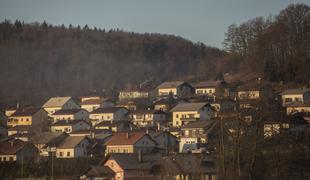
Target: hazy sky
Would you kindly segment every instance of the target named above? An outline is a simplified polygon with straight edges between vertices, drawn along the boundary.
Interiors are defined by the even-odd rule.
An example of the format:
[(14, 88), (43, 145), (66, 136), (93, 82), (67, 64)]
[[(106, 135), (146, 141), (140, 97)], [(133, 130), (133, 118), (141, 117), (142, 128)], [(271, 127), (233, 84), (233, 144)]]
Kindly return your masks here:
[(46, 21), (51, 24), (58, 25), (63, 24), (67, 25), (71, 24), (84, 26), (86, 23), (90, 27), (98, 27), (107, 29), (114, 28), (118, 28), (126, 31), (143, 32), (156, 32), (181, 36), (194, 42), (200, 41), (208, 45), (215, 46), (221, 48), (223, 39), (228, 26), (233, 23), (240, 23), (252, 18), (259, 16), (267, 16), (271, 14), (276, 14), (290, 3), (304, 3), (310, 5), (310, 0), (151, 0), (69, 0), (0, 0), (0, 20), (9, 19), (13, 21), (17, 19), (27, 22), (32, 22), (36, 21), (41, 22)]

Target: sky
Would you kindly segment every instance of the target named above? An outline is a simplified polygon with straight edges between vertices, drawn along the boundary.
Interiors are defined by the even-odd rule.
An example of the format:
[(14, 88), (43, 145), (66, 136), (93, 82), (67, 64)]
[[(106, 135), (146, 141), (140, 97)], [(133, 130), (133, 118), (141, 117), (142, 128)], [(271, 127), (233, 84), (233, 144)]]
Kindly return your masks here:
[(260, 16), (266, 17), (270, 15), (274, 15), (291, 3), (303, 3), (310, 6), (310, 0), (0, 0), (0, 20), (8, 19), (14, 21), (17, 19), (28, 23), (45, 21), (50, 24), (57, 25), (65, 24), (67, 27), (70, 23), (75, 26), (79, 25), (82, 27), (86, 24), (90, 27), (95, 27), (107, 29), (116, 28), (126, 31), (142, 33), (147, 32), (152, 33), (173, 34), (195, 42), (202, 42), (207, 45), (222, 48), (222, 44), (228, 26), (234, 23), (239, 24), (253, 18)]

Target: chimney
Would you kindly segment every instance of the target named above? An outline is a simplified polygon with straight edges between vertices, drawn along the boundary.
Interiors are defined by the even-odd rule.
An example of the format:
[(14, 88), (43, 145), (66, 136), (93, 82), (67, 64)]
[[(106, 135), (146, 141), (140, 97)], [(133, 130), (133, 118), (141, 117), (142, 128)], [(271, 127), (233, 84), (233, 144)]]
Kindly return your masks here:
[(10, 144), (12, 148), (14, 144), (14, 140), (11, 140), (10, 143)]
[(141, 162), (142, 162), (143, 158), (142, 160), (142, 154), (141, 150), (139, 150), (138, 155), (138, 161)]
[(17, 103), (16, 106), (17, 109), (19, 109), (19, 103)]
[(128, 131), (126, 134), (126, 138), (129, 139), (130, 135)]
[(146, 130), (146, 134), (149, 134), (149, 130), (147, 128)]
[(161, 124), (159, 123), (157, 123), (157, 129), (158, 131), (161, 130)]

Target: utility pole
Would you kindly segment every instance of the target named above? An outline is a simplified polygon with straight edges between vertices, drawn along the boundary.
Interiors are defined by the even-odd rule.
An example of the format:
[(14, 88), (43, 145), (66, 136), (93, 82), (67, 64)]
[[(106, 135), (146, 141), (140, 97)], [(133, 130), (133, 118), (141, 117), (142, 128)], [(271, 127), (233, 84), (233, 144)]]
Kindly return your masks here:
[(54, 160), (53, 155), (53, 151), (51, 151), (52, 159), (52, 168), (51, 166), (52, 170), (51, 180), (53, 180), (54, 172), (54, 165), (53, 158)]
[(23, 163), (24, 160), (23, 157), (24, 159), (23, 154), (23, 148), (21, 151), (21, 178), (23, 178), (23, 170), (24, 166), (23, 168), (24, 164), (23, 166), (24, 161)]

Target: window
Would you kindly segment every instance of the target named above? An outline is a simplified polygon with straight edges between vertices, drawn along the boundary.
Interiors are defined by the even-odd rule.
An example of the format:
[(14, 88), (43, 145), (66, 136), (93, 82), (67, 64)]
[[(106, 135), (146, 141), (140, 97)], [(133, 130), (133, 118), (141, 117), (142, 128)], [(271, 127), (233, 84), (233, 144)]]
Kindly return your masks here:
[(3, 157), (3, 161), (6, 161), (6, 157)]
[(63, 156), (63, 152), (60, 152), (59, 155), (61, 158)]
[(179, 118), (178, 114), (176, 114), (176, 118)]
[(13, 157), (9, 157), (9, 161), (13, 161)]
[(70, 152), (67, 152), (67, 156), (69, 157), (70, 156)]

